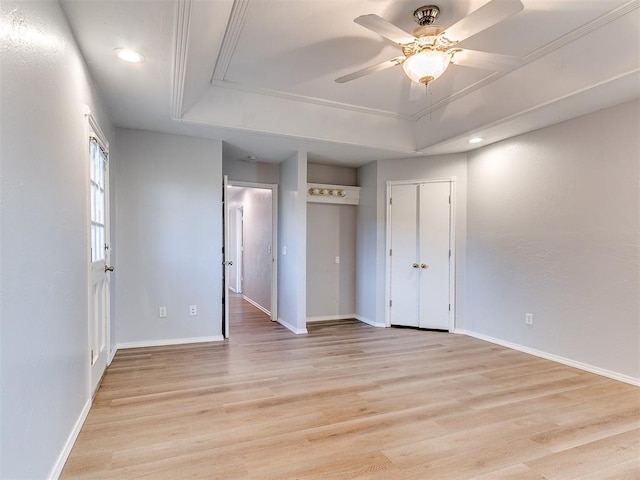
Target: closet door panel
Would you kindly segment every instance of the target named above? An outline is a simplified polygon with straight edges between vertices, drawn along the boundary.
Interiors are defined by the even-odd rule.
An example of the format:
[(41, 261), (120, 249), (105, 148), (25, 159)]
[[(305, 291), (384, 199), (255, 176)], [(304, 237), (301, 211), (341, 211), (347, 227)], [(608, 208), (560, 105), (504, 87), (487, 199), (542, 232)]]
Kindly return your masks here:
[(450, 183), (446, 182), (422, 183), (419, 188), (419, 250), (420, 275), (419, 286), (419, 327), (449, 330), (450, 274), (450, 260), (449, 256), (450, 242)]
[(395, 325), (418, 327), (419, 323), (418, 318), (418, 282), (420, 269), (413, 266), (418, 260), (417, 254), (418, 238), (417, 215), (418, 190), (417, 185), (396, 185), (391, 187), (391, 196), (392, 202), (390, 210), (391, 245), (392, 252), (390, 264), (390, 284), (392, 305), (390, 309), (390, 324)]

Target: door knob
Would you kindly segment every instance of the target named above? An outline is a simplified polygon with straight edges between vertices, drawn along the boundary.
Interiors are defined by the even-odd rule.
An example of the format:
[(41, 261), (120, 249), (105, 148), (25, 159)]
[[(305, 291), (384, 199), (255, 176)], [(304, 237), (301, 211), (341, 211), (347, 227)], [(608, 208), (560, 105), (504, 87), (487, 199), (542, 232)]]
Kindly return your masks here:
[(112, 266), (106, 265), (105, 263), (104, 270), (106, 272), (112, 272), (114, 271), (114, 267)]
[(419, 264), (417, 263), (415, 263), (411, 266), (413, 266), (413, 268), (419, 268)]
[(429, 268), (427, 264), (422, 263), (421, 266), (422, 269), (427, 269)]

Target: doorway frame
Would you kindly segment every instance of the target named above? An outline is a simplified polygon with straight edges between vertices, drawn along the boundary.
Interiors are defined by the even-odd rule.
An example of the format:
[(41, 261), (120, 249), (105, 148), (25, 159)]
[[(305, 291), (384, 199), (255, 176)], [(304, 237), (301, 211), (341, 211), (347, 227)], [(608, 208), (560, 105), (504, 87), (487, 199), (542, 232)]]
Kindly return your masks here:
[[(278, 248), (278, 184), (228, 180), (227, 186), (231, 186), (247, 188), (255, 188), (271, 190), (272, 196), (272, 244), (271, 248), (272, 264), (271, 293), (271, 321), (277, 321), (278, 317), (278, 254), (277, 256)], [(226, 224), (224, 228), (229, 228)]]
[(449, 231), (451, 255), (449, 261), (450, 276), (449, 283), (449, 301), (451, 308), (449, 315), (449, 327), (448, 331), (452, 334), (455, 330), (456, 320), (455, 285), (456, 287), (456, 241), (455, 237), (456, 223), (456, 176), (446, 177), (424, 179), (396, 180), (386, 182), (386, 232), (385, 255), (385, 327), (391, 327), (391, 308), (390, 304), (391, 296), (391, 259), (389, 254), (391, 246), (391, 191), (393, 186), (400, 185), (417, 185), (425, 183), (441, 183), (445, 182), (450, 184), (451, 200), (449, 208), (450, 210), (450, 220)]
[[(93, 398), (100, 387), (104, 375), (112, 360), (115, 353), (115, 347), (112, 352), (111, 337), (111, 309), (113, 293), (111, 274), (105, 270), (105, 280), (108, 294), (103, 307), (105, 316), (104, 322), (105, 360), (104, 366), (99, 373), (99, 379), (95, 372), (92, 355), (92, 333), (95, 327), (92, 323), (94, 319), (94, 305), (92, 301), (92, 288), (93, 266), (91, 255), (91, 208), (90, 169), (88, 160), (85, 165), (85, 191), (87, 208), (86, 213), (86, 243), (88, 247), (87, 268), (87, 325), (88, 329), (87, 344), (89, 361), (88, 378), (89, 397)], [(88, 105), (84, 105), (85, 127), (84, 146), (86, 154), (85, 160), (89, 159), (91, 138), (95, 139), (106, 154), (106, 163), (104, 173), (104, 188), (105, 250), (104, 267), (109, 266), (111, 262), (111, 211), (110, 207), (111, 197), (111, 183), (110, 168), (111, 162), (108, 140)]]

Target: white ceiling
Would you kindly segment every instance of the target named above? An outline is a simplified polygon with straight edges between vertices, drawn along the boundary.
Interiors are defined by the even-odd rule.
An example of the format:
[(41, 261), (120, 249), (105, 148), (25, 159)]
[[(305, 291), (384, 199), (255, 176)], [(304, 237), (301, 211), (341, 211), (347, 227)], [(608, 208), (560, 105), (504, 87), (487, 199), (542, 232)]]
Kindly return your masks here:
[[(361, 14), (376, 13), (408, 32), (416, 26), (410, 14), (426, 0), (88, 0), (61, 0), (67, 17), (113, 121), (119, 126), (222, 139), (225, 159), (246, 159), (250, 154), (262, 161), (277, 162), (288, 158), (297, 150), (306, 150), (311, 161), (357, 166), (378, 159), (471, 150), (467, 138), (480, 134), (490, 143), (629, 100), (640, 96), (640, 0), (522, 0), (525, 10), (463, 42), (462, 47), (524, 57), (524, 66), (507, 74), (453, 65), (426, 93), (413, 91), (400, 66), (343, 84), (334, 83), (334, 78), (399, 55), (399, 48), (352, 21)], [(447, 27), (484, 4), (487, 0), (435, 0), (442, 13), (437, 23)], [(141, 64), (127, 64), (117, 59), (112, 50), (126, 46), (140, 51), (147, 59)]]

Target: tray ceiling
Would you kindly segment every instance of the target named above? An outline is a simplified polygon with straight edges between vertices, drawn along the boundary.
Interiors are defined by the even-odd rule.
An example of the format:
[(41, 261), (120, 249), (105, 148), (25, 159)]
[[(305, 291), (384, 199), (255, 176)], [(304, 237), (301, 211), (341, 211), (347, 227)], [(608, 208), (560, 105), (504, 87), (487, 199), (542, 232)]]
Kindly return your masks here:
[[(464, 48), (521, 56), (525, 65), (507, 74), (453, 65), (427, 89), (413, 88), (399, 66), (344, 84), (335, 83), (335, 78), (355, 70), (399, 55), (399, 48), (352, 21), (361, 14), (376, 13), (406, 31), (415, 28), (411, 13), (425, 1), (263, 0), (90, 1), (64, 0), (63, 5), (86, 61), (115, 123), (120, 126), (223, 139), (225, 158), (242, 159), (252, 154), (264, 161), (281, 161), (297, 150), (307, 150), (311, 160), (357, 166), (376, 159), (469, 150), (468, 136), (480, 135), (493, 142), (640, 96), (640, 1), (523, 0), (525, 10), (461, 43)], [(435, 3), (442, 9), (438, 23), (447, 27), (484, 4), (485, 0), (441, 0)], [(113, 49), (124, 46), (135, 48), (145, 55), (147, 61), (138, 65), (123, 64), (114, 57)]]

